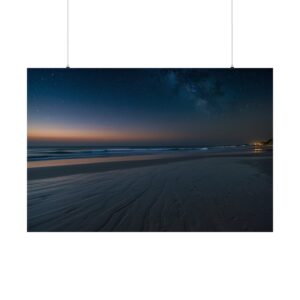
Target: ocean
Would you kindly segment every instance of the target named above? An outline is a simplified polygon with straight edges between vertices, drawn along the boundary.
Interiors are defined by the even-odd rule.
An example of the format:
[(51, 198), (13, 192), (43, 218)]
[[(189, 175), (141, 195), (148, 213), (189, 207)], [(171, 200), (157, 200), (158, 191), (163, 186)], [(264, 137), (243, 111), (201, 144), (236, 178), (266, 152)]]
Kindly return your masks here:
[(112, 157), (136, 155), (152, 155), (166, 153), (193, 152), (194, 153), (201, 152), (224, 152), (247, 151), (253, 149), (247, 145), (233, 145), (231, 146), (214, 146), (192, 147), (159, 147), (161, 146), (153, 147), (114, 147), (92, 146), (74, 146), (44, 147), (29, 146), (27, 153), (27, 160), (30, 161), (56, 160), (65, 159), (85, 158), (106, 157)]

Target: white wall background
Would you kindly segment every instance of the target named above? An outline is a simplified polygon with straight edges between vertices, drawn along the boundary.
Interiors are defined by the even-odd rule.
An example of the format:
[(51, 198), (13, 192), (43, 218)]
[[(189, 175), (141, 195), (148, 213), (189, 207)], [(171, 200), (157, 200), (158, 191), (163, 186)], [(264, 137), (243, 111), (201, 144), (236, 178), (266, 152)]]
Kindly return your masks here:
[[(299, 149), (299, 75), (300, 67), (299, 52), (299, 0), (235, 0), (235, 67), (274, 67), (274, 97), (275, 179), (274, 183), (275, 233), (254, 233), (116, 234), (78, 234), (35, 234), (26, 232), (26, 67), (66, 67), (66, 0), (1, 0), (0, 5), (0, 99), (1, 144), (0, 165), (1, 174), (0, 219), (1, 240), (0, 253), (0, 298), (5, 300), (16, 299), (45, 300), (74, 299), (140, 299), (146, 300), (161, 299), (228, 299), (232, 300), (239, 299), (300, 299), (298, 283), (300, 265), (299, 256)], [(230, 67), (230, 0), (70, 0), (70, 67)]]

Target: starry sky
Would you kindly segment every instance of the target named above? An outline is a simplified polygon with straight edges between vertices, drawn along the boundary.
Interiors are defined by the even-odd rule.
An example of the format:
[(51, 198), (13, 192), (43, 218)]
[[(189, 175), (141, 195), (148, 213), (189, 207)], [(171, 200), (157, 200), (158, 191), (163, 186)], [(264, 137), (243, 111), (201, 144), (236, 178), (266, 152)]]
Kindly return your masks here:
[(242, 144), (258, 140), (267, 140), (272, 137), (272, 94), (273, 88), (272, 69), (28, 69), (28, 146), (70, 145), (87, 146), (93, 145), (110, 146), (192, 146)]

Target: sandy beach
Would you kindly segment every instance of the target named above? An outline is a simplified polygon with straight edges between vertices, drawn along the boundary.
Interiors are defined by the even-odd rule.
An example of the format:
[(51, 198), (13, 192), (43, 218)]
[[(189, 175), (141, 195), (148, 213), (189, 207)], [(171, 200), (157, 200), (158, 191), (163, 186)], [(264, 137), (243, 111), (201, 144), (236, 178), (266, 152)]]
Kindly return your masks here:
[(28, 231), (166, 231), (272, 231), (272, 153), (235, 153), (223, 155), (219, 154), (194, 156), (117, 159), (105, 161), (64, 165), (56, 165), (52, 161), (52, 166), (28, 166)]

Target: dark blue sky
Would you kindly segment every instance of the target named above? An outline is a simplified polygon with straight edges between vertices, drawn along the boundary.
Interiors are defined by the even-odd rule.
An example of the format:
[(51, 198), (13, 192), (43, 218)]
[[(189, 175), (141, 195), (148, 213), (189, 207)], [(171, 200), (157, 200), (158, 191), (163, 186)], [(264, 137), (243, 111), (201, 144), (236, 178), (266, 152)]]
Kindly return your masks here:
[(191, 145), (213, 145), (246, 143), (256, 140), (265, 140), (272, 137), (272, 69), (28, 69), (28, 137), (29, 145)]

